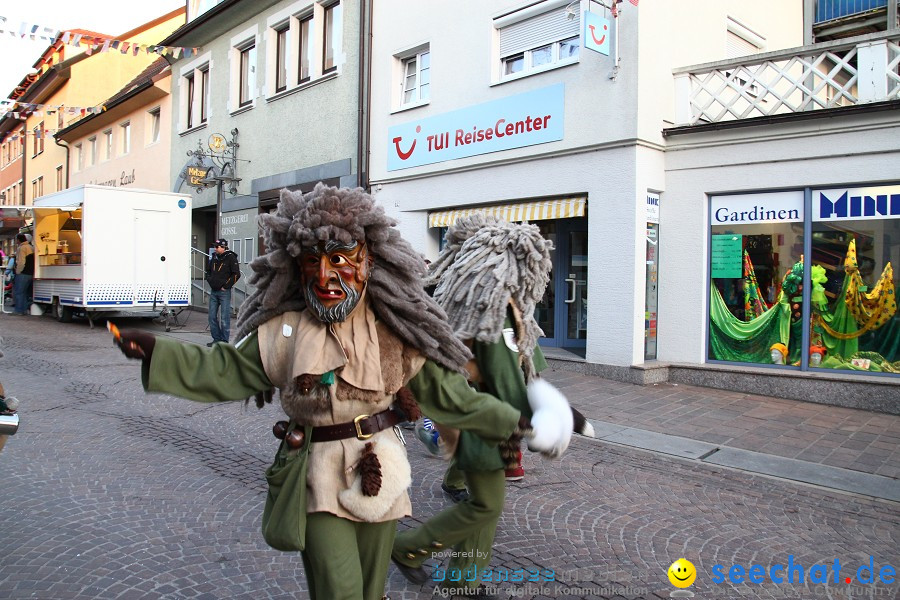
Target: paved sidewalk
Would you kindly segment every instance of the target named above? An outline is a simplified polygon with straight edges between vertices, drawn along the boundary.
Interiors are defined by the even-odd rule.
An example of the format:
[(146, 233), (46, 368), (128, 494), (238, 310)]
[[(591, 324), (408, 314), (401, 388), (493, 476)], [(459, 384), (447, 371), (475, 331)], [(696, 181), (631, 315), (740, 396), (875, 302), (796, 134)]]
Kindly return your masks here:
[[(561, 369), (552, 369), (543, 375), (562, 389), (574, 406), (578, 407), (594, 424), (599, 437), (606, 441), (689, 458), (703, 458), (708, 462), (900, 501), (900, 416), (703, 387), (664, 383), (642, 386), (577, 374)], [(204, 344), (210, 340), (206, 312), (186, 310), (178, 318), (179, 325), (166, 334), (179, 339)], [(859, 478), (860, 474), (875, 475), (879, 478)], [(787, 459), (761, 461), (765, 457)], [(154, 324), (153, 329), (161, 333), (159, 326)]]
[[(537, 600), (568, 598), (659, 600), (673, 596), (665, 569), (680, 556), (694, 562), (699, 575), (691, 589), (701, 598), (802, 598), (899, 597), (900, 584), (850, 585), (829, 576), (827, 583), (716, 583), (714, 569), (745, 565), (824, 564), (840, 559), (850, 577), (859, 565), (900, 565), (900, 502), (890, 501), (898, 480), (875, 471), (896, 466), (897, 417), (675, 385), (637, 387), (555, 370), (547, 375), (591, 418), (599, 439), (576, 437), (562, 459), (551, 461), (526, 452), (526, 479), (509, 485), (491, 563), (497, 574), (551, 570), (557, 578), (546, 585), (511, 581), (501, 586), (507, 596)], [(156, 598), (218, 600), (283, 600), (308, 597), (300, 557), (267, 548), (259, 535), (259, 519), (267, 490), (262, 475), (278, 445), (270, 430), (282, 413), (277, 405), (258, 410), (235, 403), (199, 404), (141, 390), (139, 363), (123, 358), (100, 323), (91, 331), (83, 320), (61, 325), (49, 318), (0, 316), (5, 356), (0, 361), (0, 382), (22, 401), (22, 425), (0, 454), (3, 484), (0, 488), (0, 597), (13, 599), (76, 600)], [(732, 444), (753, 431), (724, 439), (703, 437), (730, 420), (776, 430), (780, 414), (791, 416), (797, 406), (811, 414), (790, 424), (794, 431), (818, 418), (836, 420), (825, 430), (842, 441), (883, 424), (876, 436), (893, 451), (866, 471), (777, 455), (757, 440), (749, 450)], [(410, 491), (414, 513), (398, 527), (412, 527), (451, 504), (439, 487), (446, 466), (411, 437), (408, 452), (414, 475)], [(434, 600), (433, 587), (413, 587), (391, 566), (387, 588), (391, 600)], [(209, 341), (205, 313), (194, 311), (169, 335), (203, 344)], [(165, 334), (159, 324), (123, 318), (117, 324)], [(853, 457), (878, 456), (873, 441)]]

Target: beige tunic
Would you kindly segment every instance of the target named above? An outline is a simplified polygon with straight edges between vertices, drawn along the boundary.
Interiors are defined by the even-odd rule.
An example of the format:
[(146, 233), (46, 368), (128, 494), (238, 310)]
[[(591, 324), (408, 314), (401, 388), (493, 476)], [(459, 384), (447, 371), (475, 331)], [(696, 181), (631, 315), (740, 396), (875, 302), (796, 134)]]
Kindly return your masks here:
[[(299, 424), (319, 426), (351, 422), (359, 415), (374, 414), (389, 408), (395, 393), (421, 369), (425, 360), (418, 351), (405, 345), (384, 326), (376, 322), (375, 316), (365, 296), (344, 322), (325, 325), (307, 311), (286, 313), (268, 321), (259, 328), (260, 357), (267, 376), (281, 391), (281, 403), (287, 415)], [(355, 521), (383, 521), (400, 518), (411, 513), (411, 505), (407, 491), (409, 467), (404, 448), (394, 431), (389, 427), (365, 441), (354, 438), (312, 444), (309, 457), (307, 512), (327, 512)], [(341, 501), (340, 495), (352, 485), (357, 476), (357, 463), (367, 442), (372, 442), (381, 463), (383, 485), (379, 495), (385, 512), (379, 516), (352, 514)], [(305, 374), (313, 375), (316, 381), (328, 371), (335, 371), (335, 384), (308, 395), (298, 388), (295, 379)]]

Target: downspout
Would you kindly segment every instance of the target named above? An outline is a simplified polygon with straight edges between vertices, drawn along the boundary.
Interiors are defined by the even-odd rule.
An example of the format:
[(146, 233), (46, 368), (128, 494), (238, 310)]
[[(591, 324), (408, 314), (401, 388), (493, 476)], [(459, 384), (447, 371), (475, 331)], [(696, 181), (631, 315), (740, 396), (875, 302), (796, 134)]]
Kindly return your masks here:
[[(27, 138), (26, 134), (27, 128), (26, 126), (27, 120), (22, 123), (23, 130), (22, 131), (22, 199), (22, 205), (27, 205), (26, 199), (28, 186), (26, 184), (26, 159), (28, 150), (27, 145)], [(32, 197), (32, 205), (34, 200)]]
[[(360, 32), (359, 37), (358, 66), (358, 119), (357, 156), (358, 186), (368, 190), (369, 186), (368, 175), (368, 146), (369, 124), (370, 78), (369, 71), (371, 67), (371, 29), (372, 17), (371, 0), (359, 0), (360, 4), (359, 21)], [(365, 14), (368, 6), (368, 16)]]
[(59, 139), (54, 136), (55, 145), (65, 148), (66, 152), (65, 171), (65, 188), (63, 189), (68, 189), (70, 186), (69, 180), (70, 166), (70, 147), (66, 141), (65, 145), (61, 144)]

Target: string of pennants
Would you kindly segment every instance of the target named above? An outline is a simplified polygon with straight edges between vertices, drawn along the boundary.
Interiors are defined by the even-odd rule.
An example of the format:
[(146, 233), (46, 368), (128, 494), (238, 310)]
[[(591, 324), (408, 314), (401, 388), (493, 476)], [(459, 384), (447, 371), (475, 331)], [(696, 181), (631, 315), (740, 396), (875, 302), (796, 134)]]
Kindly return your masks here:
[(59, 41), (67, 45), (84, 48), (85, 53), (89, 56), (96, 52), (102, 53), (116, 51), (124, 55), (130, 54), (137, 56), (142, 53), (155, 54), (176, 58), (189, 57), (199, 53), (200, 47), (181, 47), (144, 44), (78, 33), (71, 31), (62, 31), (23, 22), (18, 29), (14, 29), (9, 26), (5, 17), (0, 16), (0, 34), (5, 34), (22, 39), (27, 38), (31, 40), (46, 39), (52, 43)]
[(89, 114), (99, 114), (106, 110), (105, 106), (96, 106), (86, 107), (19, 102), (11, 99), (0, 100), (0, 116), (7, 113), (16, 119), (23, 119), (28, 116), (33, 116), (40, 117), (45, 115), (50, 116), (61, 113), (68, 115), (74, 115), (85, 116)]
[(61, 130), (57, 129), (48, 129), (43, 129), (25, 130), (14, 133), (2, 139), (4, 142), (15, 141), (21, 138), (24, 141), (28, 137), (32, 136), (36, 139), (40, 139), (42, 138), (49, 139), (49, 137)]

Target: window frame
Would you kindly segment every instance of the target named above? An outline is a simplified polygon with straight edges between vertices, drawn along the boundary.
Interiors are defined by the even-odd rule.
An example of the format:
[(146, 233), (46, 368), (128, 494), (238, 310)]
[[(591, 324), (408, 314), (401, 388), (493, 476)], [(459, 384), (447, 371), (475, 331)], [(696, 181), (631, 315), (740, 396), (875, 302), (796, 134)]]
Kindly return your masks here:
[[(339, 49), (337, 46), (340, 40), (339, 30), (342, 26), (343, 17), (342, 12), (341, 2), (337, 1), (323, 6), (323, 22), (321, 39), (322, 43), (321, 47), (322, 55), (321, 69), (323, 75), (337, 71)], [(329, 50), (332, 52), (329, 57)]]
[(147, 128), (148, 138), (147, 146), (159, 142), (161, 139), (161, 107), (157, 106), (147, 111), (149, 123)]
[[(581, 58), (582, 32), (581, 11), (576, 12), (573, 19), (568, 18), (572, 15), (566, 11), (567, 2), (560, 0), (546, 0), (494, 19), (494, 41), (497, 60), (493, 68), (492, 85), (500, 84), (579, 63)], [(511, 28), (520, 28), (519, 35), (529, 22), (541, 24), (538, 19), (543, 20), (544, 29), (535, 24), (537, 38), (530, 43), (519, 41), (511, 43), (514, 47), (511, 51), (503, 52), (505, 29), (510, 36)], [(548, 47), (550, 48), (550, 61), (535, 65), (535, 53)], [(574, 56), (562, 57), (561, 50), (566, 42), (578, 50)], [(521, 69), (509, 72), (509, 65), (518, 60), (522, 61)], [(550, 27), (547, 22), (565, 20), (564, 26)]]
[(113, 131), (111, 128), (103, 131), (104, 138), (105, 158), (106, 161), (111, 160), (114, 156), (113, 152), (114, 148)]
[(89, 148), (89, 162), (88, 166), (93, 166), (97, 164), (98, 155), (97, 150), (98, 149), (97, 142), (97, 136), (95, 135), (88, 138)]
[(256, 86), (256, 76), (257, 48), (254, 40), (243, 47), (238, 49), (238, 95), (237, 100), (238, 108), (243, 108), (252, 105), (255, 98), (254, 89)]
[(289, 64), (288, 66), (290, 38), (290, 22), (275, 29), (275, 92), (278, 93), (286, 90), (288, 85)]
[(123, 122), (119, 124), (122, 141), (122, 156), (128, 155), (130, 153), (131, 145), (131, 124), (130, 120)]
[(56, 175), (57, 191), (62, 191), (64, 188), (63, 165), (58, 165), (56, 169)]
[(212, 71), (214, 67), (211, 57), (211, 53), (207, 52), (181, 68), (179, 72), (178, 133), (182, 135), (205, 127), (213, 112), (210, 103), (210, 93), (212, 81)]
[[(425, 47), (398, 57), (400, 64), (400, 92), (399, 105), (400, 109), (423, 105), (430, 102), (431, 68), (430, 45), (426, 43)], [(415, 85), (411, 88), (407, 88), (407, 83), (409, 79), (408, 66), (415, 61)], [(427, 71), (429, 75), (427, 84), (422, 83), (422, 71)], [(428, 86), (427, 97), (422, 97), (422, 85)], [(424, 56), (428, 56), (428, 66), (422, 68), (422, 60)], [(407, 101), (406, 96), (409, 91), (415, 92), (413, 97)]]

